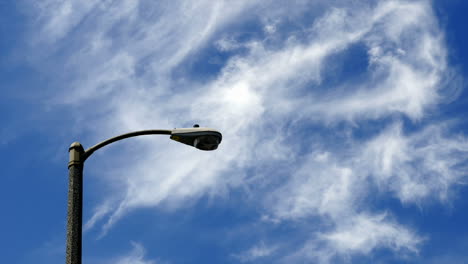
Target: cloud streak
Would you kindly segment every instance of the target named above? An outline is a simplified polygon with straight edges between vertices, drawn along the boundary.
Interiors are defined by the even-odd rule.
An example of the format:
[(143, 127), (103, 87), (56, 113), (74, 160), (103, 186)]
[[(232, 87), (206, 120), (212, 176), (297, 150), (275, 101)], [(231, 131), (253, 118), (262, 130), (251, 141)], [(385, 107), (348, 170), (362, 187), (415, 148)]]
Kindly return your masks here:
[[(40, 11), (35, 22), (42, 30), (33, 39), (68, 72), (64, 78), (71, 88), (54, 97), (53, 104), (71, 105), (80, 113), (76, 121), (86, 120), (93, 140), (128, 131), (152, 127), (169, 128), (199, 123), (222, 130), (224, 140), (217, 152), (204, 153), (158, 139), (136, 138), (133, 145), (123, 145), (129, 163), (119, 164), (120, 157), (115, 158), (116, 165), (105, 179), (111, 186), (85, 227), (89, 231), (98, 224), (104, 235), (120, 219), (136, 208), (165, 206), (176, 208), (205, 196), (216, 197), (234, 190), (247, 189), (262, 209), (267, 223), (329, 222), (329, 226), (312, 234), (298, 247), (283, 255), (284, 259), (301, 258), (329, 263), (334, 256), (369, 254), (379, 248), (416, 253), (424, 238), (415, 231), (400, 224), (385, 208), (374, 212), (367, 204), (374, 191), (395, 196), (404, 204), (419, 204), (428, 199), (448, 200), (451, 187), (466, 180), (463, 167), (467, 160), (468, 144), (463, 136), (454, 137), (446, 124), (425, 125), (428, 111), (436, 111), (443, 99), (453, 97), (452, 71), (447, 62), (447, 50), (429, 1), (374, 1), (358, 4), (345, 1), (307, 3), (287, 6), (282, 12), (273, 5), (252, 1), (219, 2), (207, 1), (86, 1), (82, 2), (49, 0), (33, 6)], [(359, 77), (333, 72), (333, 59), (350, 52), (354, 48), (361, 49), (366, 64), (357, 69)], [(275, 251), (265, 247), (250, 250), (238, 258), (246, 262)], [(219, 62), (216, 68), (200, 77), (196, 74), (209, 59)], [(406, 132), (403, 122), (405, 118), (420, 129)], [(370, 122), (380, 122), (380, 129), (371, 132), (366, 125)], [(322, 248), (326, 254), (318, 256), (309, 253), (312, 248)], [(358, 139), (357, 133), (367, 134), (366, 139)], [(309, 13), (314, 15), (312, 20), (303, 19)], [(312, 12), (319, 5), (323, 13)]]

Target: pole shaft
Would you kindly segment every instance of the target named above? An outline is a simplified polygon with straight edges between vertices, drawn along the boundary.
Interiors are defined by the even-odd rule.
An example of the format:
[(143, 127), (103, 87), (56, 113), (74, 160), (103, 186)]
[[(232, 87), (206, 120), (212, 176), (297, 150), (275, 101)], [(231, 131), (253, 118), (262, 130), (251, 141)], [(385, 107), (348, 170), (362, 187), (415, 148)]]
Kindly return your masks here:
[[(67, 220), (67, 234), (66, 257), (66, 264), (81, 264), (82, 250), (82, 216), (83, 194), (83, 161), (82, 163), (79, 158), (72, 162), (69, 163), (68, 209)], [(80, 157), (84, 152), (81, 144), (74, 148), (70, 148), (70, 157)]]

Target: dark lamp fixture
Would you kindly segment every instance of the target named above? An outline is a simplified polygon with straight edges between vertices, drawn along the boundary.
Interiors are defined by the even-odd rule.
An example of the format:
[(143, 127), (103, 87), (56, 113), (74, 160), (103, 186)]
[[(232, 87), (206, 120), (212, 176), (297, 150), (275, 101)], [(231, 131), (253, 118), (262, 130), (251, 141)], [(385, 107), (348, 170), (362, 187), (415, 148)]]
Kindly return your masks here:
[(210, 128), (206, 128), (198, 127), (195, 124), (194, 128), (181, 128), (172, 130), (170, 138), (173, 140), (195, 147), (201, 150), (208, 151), (217, 149), (222, 140), (222, 136), (220, 132)]

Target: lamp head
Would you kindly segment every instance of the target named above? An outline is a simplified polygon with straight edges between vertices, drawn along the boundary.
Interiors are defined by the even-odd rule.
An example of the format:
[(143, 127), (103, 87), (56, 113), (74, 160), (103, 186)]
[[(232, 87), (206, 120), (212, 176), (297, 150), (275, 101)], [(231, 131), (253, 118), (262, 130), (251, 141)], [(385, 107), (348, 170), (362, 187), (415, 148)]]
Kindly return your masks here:
[(170, 138), (173, 140), (198, 148), (198, 149), (208, 151), (217, 149), (218, 145), (222, 142), (222, 135), (220, 132), (210, 128), (203, 128), (196, 126), (193, 128), (181, 128), (172, 130)]

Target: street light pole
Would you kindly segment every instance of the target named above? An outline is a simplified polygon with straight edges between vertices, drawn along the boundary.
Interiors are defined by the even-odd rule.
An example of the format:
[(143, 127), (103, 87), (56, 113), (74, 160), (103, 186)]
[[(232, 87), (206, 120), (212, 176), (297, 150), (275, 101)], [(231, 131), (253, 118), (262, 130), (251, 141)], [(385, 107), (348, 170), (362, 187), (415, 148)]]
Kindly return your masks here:
[(170, 135), (170, 138), (176, 141), (193, 146), (201, 150), (216, 150), (222, 139), (221, 133), (215, 130), (207, 128), (200, 128), (197, 124), (193, 128), (188, 128), (169, 130), (145, 130), (133, 132), (121, 135), (108, 139), (97, 144), (85, 151), (82, 145), (78, 142), (72, 143), (69, 149), (69, 161), (68, 165), (69, 173), (68, 200), (67, 227), (66, 264), (81, 264), (82, 252), (82, 224), (83, 190), (83, 174), (84, 162), (92, 153), (101, 148), (112, 143), (123, 139), (137, 136), (148, 135), (163, 134)]
[(82, 248), (82, 214), (83, 192), (83, 167), (84, 163), (83, 158), (85, 152), (81, 144), (77, 142), (74, 142), (69, 149), (70, 160), (68, 164), (69, 174), (68, 199), (67, 231), (66, 263), (67, 264), (81, 264)]

